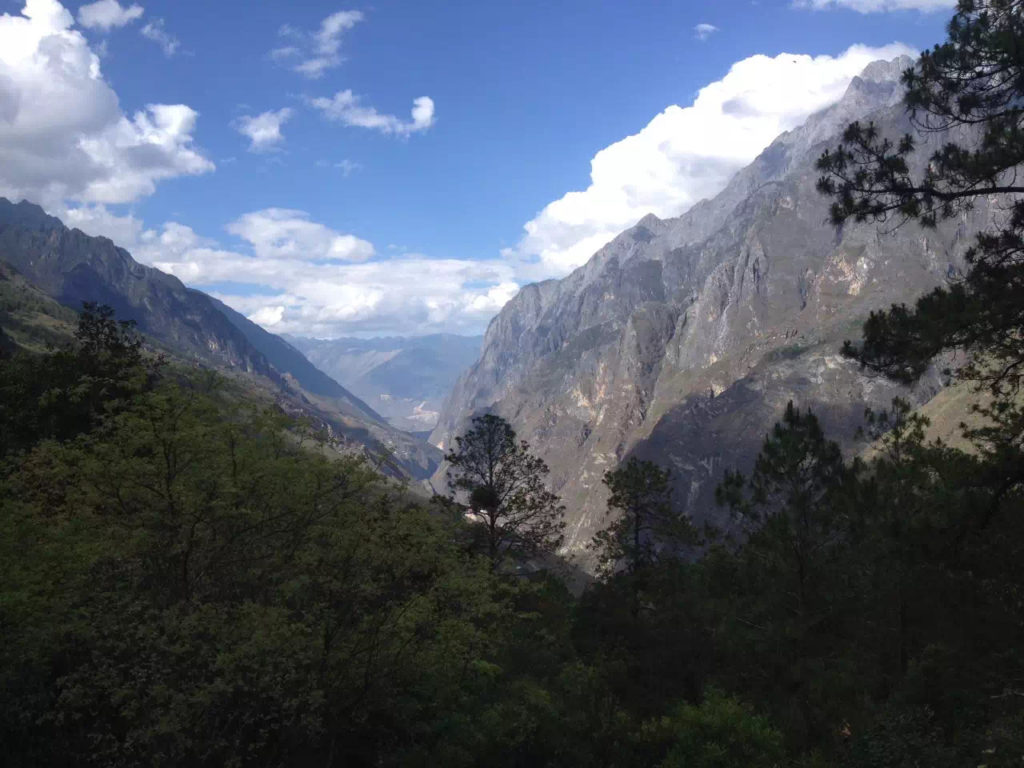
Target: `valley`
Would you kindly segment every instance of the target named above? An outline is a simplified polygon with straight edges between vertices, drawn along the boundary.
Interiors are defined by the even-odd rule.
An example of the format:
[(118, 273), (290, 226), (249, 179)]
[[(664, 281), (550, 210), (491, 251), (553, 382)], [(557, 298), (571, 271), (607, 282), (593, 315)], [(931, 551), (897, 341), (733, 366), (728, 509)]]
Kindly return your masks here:
[(15, 768), (1017, 768), (1024, 763), (1024, 190), (1024, 0), (722, 0), (715, 2), (378, 4), (21, 0), (0, 13), (0, 766)]

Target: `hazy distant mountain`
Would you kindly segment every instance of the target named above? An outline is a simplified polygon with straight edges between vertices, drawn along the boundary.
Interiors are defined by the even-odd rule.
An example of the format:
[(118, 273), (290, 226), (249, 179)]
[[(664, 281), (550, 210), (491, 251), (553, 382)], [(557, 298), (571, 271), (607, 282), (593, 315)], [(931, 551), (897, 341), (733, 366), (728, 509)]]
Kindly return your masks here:
[[(884, 404), (900, 390), (890, 382), (867, 375), (837, 353), (843, 338), (855, 338), (868, 311), (912, 298), (960, 272), (973, 232), (997, 213), (982, 201), (972, 213), (929, 232), (911, 223), (886, 234), (874, 224), (848, 224), (838, 232), (827, 223), (827, 201), (816, 191), (814, 161), (850, 121), (870, 115), (887, 134), (900, 135), (910, 128), (900, 103), (899, 73), (910, 61), (875, 62), (852, 82), (843, 100), (777, 139), (718, 196), (669, 221), (648, 216), (614, 240), (568, 277), (525, 287), (489, 325), (480, 360), (460, 379), (444, 408), (431, 441), (446, 448), (474, 413), (489, 409), (507, 417), (552, 469), (552, 482), (569, 509), (568, 545), (579, 551), (606, 518), (602, 474), (631, 453), (672, 468), (677, 502), (699, 518), (718, 515), (712, 495), (725, 467), (748, 469), (766, 434), (791, 399), (818, 412), (830, 434), (849, 444), (867, 406)], [(931, 376), (911, 394), (921, 403), (939, 390), (938, 376)]]
[(436, 424), (441, 405), (459, 377), (479, 356), (483, 338), (444, 334), (417, 337), (398, 337), (367, 339), (342, 338), (331, 340), (285, 337), (315, 365), (364, 400), (397, 427), (414, 432), (431, 431)]
[(386, 451), (394, 455), (401, 470), (411, 478), (425, 478), (435, 469), (440, 455), (435, 448), (395, 428), (360, 399), (312, 365), (298, 350), (204, 293), (184, 286), (177, 278), (141, 264), (107, 238), (89, 236), (76, 229), (70, 229), (35, 205), (25, 202), (14, 204), (0, 197), (0, 260), (12, 265), (23, 278), (45, 294), (76, 310), (84, 300), (111, 305), (121, 319), (133, 319), (147, 336), (179, 358), (252, 378), (254, 386), (272, 389), (289, 410), (304, 411), (330, 425), (339, 437), (376, 455)]

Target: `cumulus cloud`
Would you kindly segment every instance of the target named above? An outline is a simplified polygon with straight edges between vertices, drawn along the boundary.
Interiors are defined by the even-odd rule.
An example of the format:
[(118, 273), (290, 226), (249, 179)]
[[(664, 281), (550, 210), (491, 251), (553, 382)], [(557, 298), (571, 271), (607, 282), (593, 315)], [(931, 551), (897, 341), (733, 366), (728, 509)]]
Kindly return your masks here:
[(678, 216), (700, 200), (718, 194), (735, 172), (751, 162), (778, 134), (801, 124), (808, 116), (839, 99), (855, 75), (871, 62), (913, 52), (904, 45), (894, 44), (880, 48), (854, 46), (836, 57), (783, 54), (773, 57), (757, 55), (735, 63), (723, 78), (702, 88), (691, 106), (669, 106), (641, 130), (599, 151), (591, 161), (591, 183), (586, 189), (571, 192), (547, 205), (535, 218), (525, 224), (525, 237), (504, 255), (519, 265), (520, 274), (536, 279), (561, 276), (588, 260), (593, 253), (649, 212), (663, 218)]
[(694, 33), (696, 38), (701, 41), (707, 40), (710, 36), (719, 30), (717, 27), (709, 23), (699, 23), (694, 28)]
[(307, 32), (285, 24), (278, 33), (288, 43), (271, 51), (271, 57), (276, 60), (289, 62), (295, 71), (311, 79), (316, 79), (322, 76), (326, 71), (339, 65), (343, 59), (340, 52), (343, 34), (365, 18), (361, 11), (347, 10), (334, 13), (324, 19), (317, 30), (313, 32)]
[(289, 209), (271, 208), (243, 215), (229, 224), (226, 231), (241, 238), (249, 243), (258, 257), (279, 260), (293, 259), (324, 262), (341, 261), (365, 261), (374, 255), (373, 244), (349, 234), (340, 233), (322, 224), (312, 221), (305, 212)]
[(144, 8), (136, 3), (126, 7), (122, 5), (116, 0), (97, 0), (97, 2), (87, 4), (80, 7), (78, 13), (78, 23), (85, 28), (93, 28), (105, 31), (118, 27), (122, 27), (140, 18), (144, 12)]
[(795, 7), (819, 10), (839, 8), (847, 8), (864, 14), (876, 12), (888, 12), (902, 10), (915, 10), (923, 12), (930, 12), (953, 9), (956, 5), (958, 0), (794, 0)]
[(285, 140), (281, 130), (283, 124), (293, 116), (293, 110), (289, 108), (283, 108), (276, 111), (267, 111), (255, 116), (243, 116), (236, 123), (236, 129), (250, 140), (249, 152), (263, 152), (275, 148)]
[(387, 134), (402, 136), (408, 136), (414, 133), (424, 131), (433, 125), (435, 109), (434, 102), (430, 97), (424, 96), (414, 99), (410, 119), (406, 121), (396, 116), (380, 113), (374, 108), (361, 105), (359, 97), (350, 90), (338, 91), (332, 98), (320, 97), (309, 102), (328, 119), (345, 125), (372, 129)]
[(211, 293), (269, 330), (328, 338), (353, 334), (390, 334), (413, 335), (436, 332), (480, 333), (492, 316), (520, 289), (512, 266), (501, 259), (482, 260), (434, 259), (416, 253), (358, 261), (375, 251), (370, 243), (312, 220), (302, 211), (272, 209), (250, 212), (229, 223), (226, 231), (241, 238), (245, 246), (230, 249), (212, 238), (202, 237), (186, 225), (170, 221), (157, 229), (146, 229), (138, 218), (113, 214), (103, 206), (82, 206), (68, 210), (52, 210), (68, 223), (94, 235), (106, 235), (144, 262)]
[(131, 214), (119, 215), (112, 213), (106, 206), (93, 204), (73, 207), (51, 206), (48, 212), (60, 218), (68, 227), (77, 228), (91, 235), (107, 237), (119, 245), (133, 246), (137, 244), (145, 228), (142, 220)]
[(102, 76), (100, 62), (83, 35), (73, 28), (73, 16), (56, 0), (27, 0), (21, 14), (0, 14), (0, 194), (15, 198), (25, 197), (54, 207), (69, 199), (84, 203), (128, 203), (153, 192), (159, 180), (211, 171), (215, 167), (195, 146), (193, 136), (198, 114), (186, 105), (151, 104), (129, 116), (121, 112), (117, 96)]
[(141, 28), (141, 33), (144, 37), (157, 44), (167, 57), (173, 57), (180, 47), (180, 41), (165, 30), (165, 21), (161, 18), (148, 23)]
[[(167, 224), (160, 233), (144, 233), (137, 251), (140, 258), (198, 287), (207, 287), (221, 300), (272, 331), (332, 337), (357, 333), (416, 334), (432, 332), (478, 332), (518, 289), (511, 267), (500, 260), (480, 261), (426, 258), (420, 254), (354, 263), (353, 250), (372, 253), (372, 245), (351, 235), (342, 235), (296, 211), (273, 209), (245, 214), (226, 228), (251, 244), (251, 253), (226, 250), (179, 224)], [(222, 283), (232, 284), (232, 291), (216, 289)]]

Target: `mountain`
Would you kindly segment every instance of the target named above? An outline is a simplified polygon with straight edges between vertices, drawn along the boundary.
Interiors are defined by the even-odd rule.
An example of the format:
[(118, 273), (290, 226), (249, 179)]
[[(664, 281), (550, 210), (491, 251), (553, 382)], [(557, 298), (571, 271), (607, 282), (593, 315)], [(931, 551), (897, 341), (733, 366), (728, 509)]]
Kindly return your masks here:
[(394, 337), (367, 339), (343, 338), (324, 340), (287, 336), (288, 340), (316, 366), (372, 405), (375, 410), (385, 416), (393, 426), (415, 432), (430, 431), (435, 427), (441, 406), (461, 373), (476, 361), (482, 345), (483, 338), (446, 334), (436, 334), (419, 337)]
[[(814, 161), (851, 120), (871, 116), (887, 134), (900, 135), (911, 129), (900, 102), (899, 74), (909, 59), (870, 64), (835, 105), (809, 118), (802, 127), (779, 136), (752, 164), (738, 173), (718, 196), (669, 221), (648, 216), (608, 244), (569, 276), (524, 287), (488, 326), (480, 359), (459, 380), (444, 407), (431, 441), (446, 448), (476, 412), (492, 411), (505, 416), (551, 468), (553, 488), (568, 506), (567, 548), (578, 553), (606, 520), (602, 474), (632, 454), (672, 469), (675, 501), (696, 518), (724, 522), (712, 494), (725, 468), (749, 469), (767, 433), (790, 399), (817, 412), (829, 434), (851, 449), (866, 405), (881, 406), (900, 392), (924, 403), (942, 387), (941, 377), (932, 372), (909, 394), (838, 355), (842, 339), (856, 338), (868, 311), (911, 299), (960, 272), (972, 232), (999, 213), (984, 201), (971, 213), (929, 232), (911, 223), (882, 232), (875, 224), (847, 225), (838, 231), (827, 224), (828, 201), (816, 191)], [(933, 134), (923, 140), (925, 154), (944, 137)]]
[(70, 229), (36, 205), (26, 202), (15, 204), (0, 197), (0, 260), (14, 268), (3, 273), (11, 276), (15, 271), (38, 291), (71, 308), (79, 308), (84, 300), (110, 305), (121, 319), (130, 319), (159, 348), (184, 361), (212, 367), (249, 380), (253, 386), (274, 391), (283, 407), (293, 412), (305, 414), (325, 424), (348, 445), (374, 455), (391, 454), (395, 460), (393, 470), (406, 477), (424, 479), (435, 469), (441, 456), (437, 449), (392, 426), (369, 406), (307, 361), (297, 349), (200, 291), (186, 287), (177, 278), (141, 264), (107, 238), (89, 236), (77, 229)]

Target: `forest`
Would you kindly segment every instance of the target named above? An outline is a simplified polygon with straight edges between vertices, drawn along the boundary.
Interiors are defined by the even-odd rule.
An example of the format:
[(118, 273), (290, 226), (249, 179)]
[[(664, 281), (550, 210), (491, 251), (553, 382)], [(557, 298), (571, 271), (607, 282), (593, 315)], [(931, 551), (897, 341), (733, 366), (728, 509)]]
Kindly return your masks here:
[(1021, 500), (1007, 480), (1019, 465), (1021, 410), (1003, 398), (988, 406), (989, 424), (968, 431), (967, 451), (925, 440), (926, 422), (901, 401), (865, 420), (876, 447), (870, 458), (845, 460), (811, 413), (791, 406), (769, 436), (749, 478), (731, 473), (718, 491), (737, 524), (730, 532), (701, 530), (671, 511), (663, 469), (634, 459), (606, 476), (614, 522), (595, 538), (601, 577), (576, 596), (539, 555), (557, 547), (561, 506), (541, 483), (545, 469), (501, 418), (482, 416), (451, 455), (455, 487), (473, 487), (471, 501), (422, 500), (365, 465), (323, 450), (329, 438), (208, 372), (183, 369), (147, 353), (138, 334), (100, 306), (82, 312), (75, 341), (44, 355), (16, 354), (0, 368), (3, 472), (2, 541), (2, 751), (5, 765), (219, 765), (909, 766), (1018, 765), (1024, 746), (1024, 662), (1020, 640), (1024, 570)]

